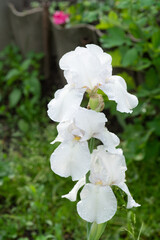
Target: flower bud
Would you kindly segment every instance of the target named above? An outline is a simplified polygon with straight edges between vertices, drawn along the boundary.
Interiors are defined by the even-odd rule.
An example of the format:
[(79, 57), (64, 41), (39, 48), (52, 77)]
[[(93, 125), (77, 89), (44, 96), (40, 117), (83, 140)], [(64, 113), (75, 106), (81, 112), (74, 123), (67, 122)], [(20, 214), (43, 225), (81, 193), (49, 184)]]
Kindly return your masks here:
[(96, 111), (96, 112), (100, 112), (103, 111), (104, 107), (104, 102), (103, 98), (101, 94), (96, 94), (98, 93), (91, 95), (88, 103), (88, 108), (89, 108)]

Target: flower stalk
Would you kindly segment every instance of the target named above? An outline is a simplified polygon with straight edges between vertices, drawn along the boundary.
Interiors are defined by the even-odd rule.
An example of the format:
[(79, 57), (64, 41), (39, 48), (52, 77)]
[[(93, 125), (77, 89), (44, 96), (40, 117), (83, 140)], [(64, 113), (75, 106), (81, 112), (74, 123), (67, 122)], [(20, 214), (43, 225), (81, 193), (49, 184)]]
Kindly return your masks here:
[[(77, 181), (73, 188), (69, 193), (61, 196), (72, 201), (76, 201), (78, 191), (82, 188), (80, 194), (80, 200), (77, 204), (77, 211), (80, 217), (87, 222), (87, 240), (99, 240), (105, 228), (107, 222), (115, 215), (117, 208), (117, 200), (111, 186), (117, 186), (125, 192), (128, 198), (127, 204), (127, 208), (137, 207), (141, 206), (135, 202), (126, 184), (125, 173), (127, 168), (122, 149), (117, 148), (120, 142), (119, 138), (113, 133), (109, 131), (105, 125), (108, 120), (102, 111), (104, 107), (104, 100), (102, 95), (97, 93), (98, 88), (107, 95), (108, 99), (116, 102), (117, 106), (117, 111), (131, 113), (133, 108), (137, 106), (138, 102), (137, 97), (127, 92), (127, 87), (125, 81), (122, 77), (112, 75), (111, 56), (103, 51), (99, 46), (90, 44), (85, 47), (79, 47), (63, 56), (60, 61), (60, 67), (64, 72), (67, 82), (66, 86), (55, 93), (55, 98), (51, 100), (48, 106), (48, 115), (54, 121), (60, 122), (57, 127), (58, 135), (52, 143), (61, 142), (57, 149), (52, 153), (50, 160), (51, 164), (51, 169), (60, 176), (65, 177), (71, 177), (73, 181)], [(81, 102), (86, 91), (89, 95), (89, 100), (87, 108), (81, 107)], [(99, 140), (102, 144), (95, 148), (95, 139)]]
[(87, 240), (99, 240), (103, 233), (105, 229), (107, 223), (106, 222), (101, 224), (97, 224), (96, 222), (93, 222), (90, 228), (89, 234), (88, 235)]

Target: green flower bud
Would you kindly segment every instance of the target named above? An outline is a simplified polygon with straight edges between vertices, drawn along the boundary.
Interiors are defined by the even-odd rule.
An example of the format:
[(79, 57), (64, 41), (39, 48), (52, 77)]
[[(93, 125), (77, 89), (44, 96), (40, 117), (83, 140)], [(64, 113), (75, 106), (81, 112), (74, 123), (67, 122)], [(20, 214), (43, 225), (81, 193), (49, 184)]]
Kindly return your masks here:
[(99, 112), (103, 111), (104, 107), (104, 102), (103, 98), (101, 94), (96, 94), (98, 93), (91, 95), (88, 103), (88, 108), (89, 108), (95, 111)]

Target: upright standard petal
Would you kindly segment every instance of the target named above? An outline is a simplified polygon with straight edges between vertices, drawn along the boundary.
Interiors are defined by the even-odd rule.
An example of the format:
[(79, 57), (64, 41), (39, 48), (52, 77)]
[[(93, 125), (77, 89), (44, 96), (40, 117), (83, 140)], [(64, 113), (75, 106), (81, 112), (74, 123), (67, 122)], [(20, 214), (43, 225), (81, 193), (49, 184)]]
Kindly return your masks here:
[(73, 137), (69, 132), (68, 130), (71, 124), (72, 124), (71, 121), (66, 121), (68, 122), (60, 122), (57, 126), (58, 135), (57, 136), (54, 141), (51, 142), (51, 144), (54, 144), (56, 142), (63, 142), (65, 139), (65, 141), (72, 140), (73, 138)]
[(80, 105), (84, 95), (85, 89), (75, 89), (73, 88), (69, 85), (65, 85), (65, 86), (63, 89), (57, 90), (55, 94), (55, 98), (50, 101), (48, 105), (48, 110), (47, 112), (49, 117), (54, 121), (60, 122), (69, 120), (73, 117), (72, 116), (77, 109)]
[(106, 67), (102, 69), (105, 71), (102, 71), (103, 76), (105, 76), (110, 77), (112, 74), (112, 67), (111, 62), (112, 64), (112, 59), (111, 55), (110, 55), (105, 52), (104, 52), (102, 48), (94, 44), (87, 44), (86, 46), (88, 50), (98, 57), (100, 61), (102, 66), (104, 66)]
[(58, 124), (57, 128), (58, 134), (54, 141), (51, 142), (51, 144), (54, 144), (56, 142), (60, 142), (73, 140), (74, 136), (72, 133), (72, 132), (75, 127), (72, 120), (71, 121), (61, 122)]
[(128, 197), (127, 208), (129, 209), (133, 207), (137, 207), (142, 206), (140, 204), (136, 203), (132, 196), (131, 195), (129, 190), (127, 186), (124, 182), (122, 182), (118, 184), (115, 184), (120, 188), (126, 193)]
[(85, 185), (86, 181), (86, 177), (84, 177), (78, 181), (73, 188), (68, 194), (62, 196), (62, 198), (66, 198), (70, 200), (71, 201), (76, 201), (77, 195), (78, 192), (80, 188), (84, 185)]
[(123, 78), (119, 76), (113, 76), (109, 78), (105, 84), (99, 87), (104, 93), (108, 96), (109, 100), (114, 100), (117, 104), (117, 110), (121, 112), (132, 113), (132, 109), (136, 107), (138, 105), (138, 101), (137, 97), (127, 92), (127, 87), (125, 82)]
[(111, 185), (120, 183), (125, 181), (125, 172), (127, 169), (124, 156), (121, 154), (114, 154), (107, 152), (106, 151), (104, 146), (102, 145), (101, 145), (95, 150), (93, 152), (91, 156), (91, 168), (89, 180), (94, 184), (95, 184), (98, 182), (99, 182), (104, 186), (111, 186)]
[(51, 165), (51, 169), (57, 174), (63, 177), (67, 177), (71, 176), (73, 181), (79, 180), (80, 179), (89, 171), (91, 158), (87, 142), (71, 141), (67, 141), (69, 142), (64, 142), (60, 144), (58, 148), (53, 152), (50, 159)]
[(86, 45), (86, 48), (82, 47), (77, 47), (75, 50), (65, 54), (60, 60), (60, 68), (64, 71), (64, 75), (66, 79), (69, 84), (73, 84), (76, 88), (86, 87), (90, 89), (92, 89), (99, 84), (101, 84), (105, 83), (105, 79), (111, 76), (112, 72), (111, 60), (111, 56), (108, 54), (104, 53), (102, 49), (99, 47), (95, 45), (91, 44), (92, 45)]
[(111, 219), (114, 215), (117, 209), (117, 201), (114, 194), (112, 190), (109, 186), (105, 186), (95, 185), (90, 183), (85, 185), (80, 194), (81, 199), (82, 200), (78, 202), (77, 207), (78, 214), (79, 214), (81, 218), (89, 222), (95, 222), (99, 224), (103, 223)]
[(98, 133), (103, 129), (104, 129), (105, 123), (106, 121), (107, 123), (107, 119), (104, 114), (105, 113), (99, 113), (92, 110), (90, 110), (80, 107), (78, 111), (76, 112), (74, 120), (75, 120), (75, 125), (79, 128), (84, 132), (84, 137), (83, 135), (82, 140), (87, 140), (94, 136), (94, 135)]

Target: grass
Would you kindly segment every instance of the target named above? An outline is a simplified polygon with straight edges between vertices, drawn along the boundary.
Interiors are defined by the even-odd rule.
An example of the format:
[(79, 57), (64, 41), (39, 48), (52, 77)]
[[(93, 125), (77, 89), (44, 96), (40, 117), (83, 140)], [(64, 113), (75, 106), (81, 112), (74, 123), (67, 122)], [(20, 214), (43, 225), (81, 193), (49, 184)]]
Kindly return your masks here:
[[(53, 173), (50, 168), (49, 158), (54, 149), (57, 145), (52, 145), (48, 144), (56, 137), (56, 125), (46, 123), (42, 126), (38, 125), (29, 137), (24, 136), (20, 138), (17, 132), (12, 133), (11, 140), (0, 154), (0, 240), (9, 240), (13, 239), (24, 240), (45, 240), (49, 239), (62, 240), (86, 240), (86, 224), (78, 215), (76, 211), (76, 204), (60, 197), (72, 189), (73, 183), (70, 178), (65, 179), (58, 176)], [(158, 207), (160, 183), (159, 180), (159, 161), (152, 162), (148, 159), (143, 159), (143, 161), (131, 162), (128, 168), (127, 177), (128, 185), (136, 201), (142, 205), (139, 209), (126, 210), (126, 197), (124, 193), (116, 188), (114, 190), (118, 200), (119, 206), (116, 214), (111, 221), (108, 222), (104, 235), (102, 236), (102, 240), (140, 240), (156, 240), (160, 239), (160, 224), (158, 221), (160, 218), (160, 210)], [(1, 147), (7, 144), (1, 139)]]

